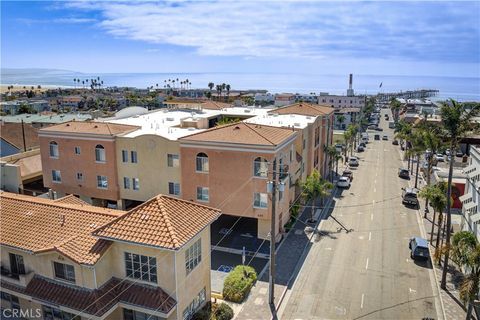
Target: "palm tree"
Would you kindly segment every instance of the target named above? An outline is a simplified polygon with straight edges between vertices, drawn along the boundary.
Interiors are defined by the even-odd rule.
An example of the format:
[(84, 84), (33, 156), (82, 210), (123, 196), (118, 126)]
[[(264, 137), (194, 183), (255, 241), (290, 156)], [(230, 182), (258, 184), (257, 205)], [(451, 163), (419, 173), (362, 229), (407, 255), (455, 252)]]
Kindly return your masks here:
[(390, 101), (390, 105), (393, 117), (395, 122), (397, 122), (399, 117), (399, 112), (402, 107), (402, 105), (396, 98), (392, 98)]
[(480, 245), (473, 233), (466, 231), (462, 231), (455, 234), (452, 239), (452, 259), (458, 266), (463, 267), (470, 272), (464, 278), (460, 287), (460, 297), (468, 306), (466, 319), (470, 320), (471, 318), (473, 306), (473, 301), (478, 299), (478, 296), (480, 284)]
[[(220, 97), (222, 90), (222, 85), (216, 85), (216, 88), (218, 97)], [(218, 99), (217, 101), (219, 101)]]
[(319, 196), (322, 201), (322, 198), (328, 195), (330, 190), (333, 189), (333, 185), (329, 182), (321, 178), (320, 173), (314, 169), (312, 173), (306, 178), (306, 181), (301, 183), (302, 195), (305, 201), (312, 201), (311, 212), (311, 219), (307, 222), (313, 223), (315, 222), (314, 218), (315, 206), (315, 201)]
[(229, 95), (231, 87), (230, 84), (228, 84), (225, 86), (226, 90), (227, 98)]
[[(434, 160), (434, 156), (440, 148), (442, 143), (438, 136), (438, 128), (434, 127), (435, 128), (426, 128), (422, 131), (422, 135), (423, 143), (428, 151), (429, 150), (430, 154), (426, 156), (427, 163), (426, 178), (426, 185), (430, 187), (431, 179), (431, 174)], [(425, 207), (424, 218), (428, 217), (427, 216), (428, 210), (428, 204), (429, 198), (426, 198)]]
[(351, 131), (347, 130), (346, 130), (343, 135), (345, 144), (344, 151), (344, 158), (346, 162), (347, 157), (347, 153), (352, 134)]
[(337, 123), (339, 124), (339, 129), (342, 130), (342, 125), (345, 121), (345, 117), (343, 114), (339, 116), (335, 119), (337, 119)]
[(480, 114), (480, 104), (471, 105), (469, 109), (465, 108), (463, 104), (459, 103), (452, 99), (450, 99), (448, 103), (443, 104), (440, 111), (446, 140), (448, 140), (450, 144), (450, 148), (451, 158), (449, 166), (447, 197), (447, 231), (446, 240), (447, 248), (445, 256), (442, 275), (441, 288), (446, 290), (446, 281), (449, 256), (449, 248), (451, 232), (451, 201), (452, 189), (453, 167), (455, 156), (460, 140), (469, 134), (480, 132), (480, 124), (473, 121), (473, 118)]
[(215, 85), (213, 82), (209, 82), (208, 85), (208, 86), (210, 90), (211, 91), (212, 91)]

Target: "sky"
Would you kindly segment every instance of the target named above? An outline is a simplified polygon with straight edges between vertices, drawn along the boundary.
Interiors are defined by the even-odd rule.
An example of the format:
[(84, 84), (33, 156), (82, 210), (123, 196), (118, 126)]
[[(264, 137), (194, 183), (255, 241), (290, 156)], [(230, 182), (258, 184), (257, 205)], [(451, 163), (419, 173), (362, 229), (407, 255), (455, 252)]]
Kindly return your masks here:
[(88, 72), (116, 73), (133, 72), (238, 72), (341, 74), (351, 73), (364, 74), (480, 77), (480, 1), (445, 1), (403, 2), (387, 1), (348, 2), (338, 1), (225, 1), (57, 1), (1, 1), (1, 68), (46, 68)]

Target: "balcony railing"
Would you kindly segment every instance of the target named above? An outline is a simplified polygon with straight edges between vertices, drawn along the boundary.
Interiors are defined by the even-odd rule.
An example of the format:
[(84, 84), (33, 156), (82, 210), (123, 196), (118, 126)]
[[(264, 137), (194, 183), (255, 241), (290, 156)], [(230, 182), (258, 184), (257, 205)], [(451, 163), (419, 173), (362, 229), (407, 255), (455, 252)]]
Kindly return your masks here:
[(33, 271), (26, 272), (25, 274), (21, 274), (13, 273), (9, 270), (5, 268), (2, 265), (1, 270), (1, 272), (2, 280), (13, 284), (19, 285), (23, 287), (26, 287), (34, 275)]

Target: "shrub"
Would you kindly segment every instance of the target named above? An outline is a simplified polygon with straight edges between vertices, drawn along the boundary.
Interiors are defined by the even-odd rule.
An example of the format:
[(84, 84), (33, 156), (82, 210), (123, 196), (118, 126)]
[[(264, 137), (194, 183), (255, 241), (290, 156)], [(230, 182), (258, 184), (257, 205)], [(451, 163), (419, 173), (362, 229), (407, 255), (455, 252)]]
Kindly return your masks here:
[(233, 318), (234, 314), (233, 309), (227, 304), (222, 302), (222, 303), (219, 304), (216, 310), (215, 315), (216, 320), (229, 320)]
[(248, 266), (238, 265), (231, 271), (227, 277), (224, 282), (223, 295), (224, 299), (230, 301), (239, 303), (243, 301), (249, 293), (251, 288), (257, 279), (257, 275), (254, 269)]

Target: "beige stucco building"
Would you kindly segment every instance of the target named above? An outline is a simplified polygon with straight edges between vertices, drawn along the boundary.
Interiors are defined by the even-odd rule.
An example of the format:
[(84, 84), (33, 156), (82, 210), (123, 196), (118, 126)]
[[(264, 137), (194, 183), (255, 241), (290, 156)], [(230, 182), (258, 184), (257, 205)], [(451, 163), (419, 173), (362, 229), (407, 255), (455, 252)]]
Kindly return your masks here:
[(221, 214), (218, 210), (167, 196), (158, 196), (127, 212), (94, 207), (73, 196), (69, 196), (55, 201), (7, 193), (2, 193), (0, 197), (2, 209), (1, 221), (2, 308), (10, 311), (21, 310), (26, 318), (25, 312), (38, 313), (44, 318), (87, 319), (121, 319), (130, 320), (153, 316), (149, 319), (188, 319), (210, 299), (210, 224)]

